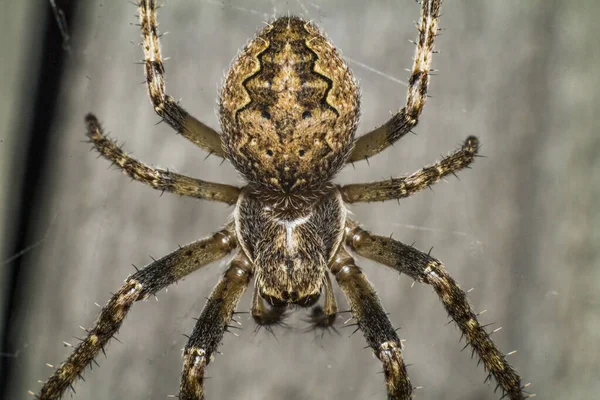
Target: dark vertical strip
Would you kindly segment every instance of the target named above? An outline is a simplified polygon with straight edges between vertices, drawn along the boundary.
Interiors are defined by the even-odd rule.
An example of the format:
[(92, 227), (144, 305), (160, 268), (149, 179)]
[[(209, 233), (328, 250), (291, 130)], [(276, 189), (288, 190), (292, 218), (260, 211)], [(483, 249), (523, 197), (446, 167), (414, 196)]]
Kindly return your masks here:
[[(28, 246), (30, 237), (29, 232), (33, 230), (35, 222), (31, 220), (34, 210), (38, 208), (39, 196), (37, 196), (47, 163), (49, 146), (65, 61), (69, 54), (63, 47), (63, 37), (49, 1), (40, 2), (39, 7), (46, 7), (38, 15), (40, 20), (45, 20), (45, 27), (38, 38), (31, 39), (41, 41), (40, 69), (29, 65), (31, 74), (24, 78), (28, 81), (22, 83), (36, 88), (31, 97), (24, 97), (20, 108), (25, 109), (27, 103), (33, 103), (32, 111), (23, 115), (32, 115), (29, 131), (16, 133), (28, 137), (22, 141), (28, 146), (24, 152), (24, 160), (15, 160), (12, 168), (25, 168), (22, 175), (23, 181), (21, 185), (14, 184), (15, 188), (21, 187), (21, 194), (15, 198), (20, 199), (20, 204), (14, 208), (18, 215), (15, 219), (16, 226), (8, 231), (14, 232), (14, 247), (9, 254), (16, 254)], [(21, 301), (27, 294), (27, 284), (24, 280), (25, 276), (30, 275), (27, 270), (31, 265), (22, 262), (23, 258), (18, 258), (5, 265), (8, 290), (0, 295), (6, 297), (4, 302), (6, 309), (4, 324), (6, 333), (0, 342), (0, 352), (7, 354), (13, 353), (20, 343), (16, 340), (21, 327), (16, 324)], [(0, 357), (0, 399), (8, 398), (9, 384), (18, 374), (15, 365), (15, 359), (10, 357)], [(56, 5), (63, 13), (68, 26), (70, 26), (75, 2), (70, 0), (56, 0)], [(37, 82), (34, 86), (27, 82)], [(24, 47), (30, 44), (24, 43)], [(33, 75), (37, 70), (37, 76)]]

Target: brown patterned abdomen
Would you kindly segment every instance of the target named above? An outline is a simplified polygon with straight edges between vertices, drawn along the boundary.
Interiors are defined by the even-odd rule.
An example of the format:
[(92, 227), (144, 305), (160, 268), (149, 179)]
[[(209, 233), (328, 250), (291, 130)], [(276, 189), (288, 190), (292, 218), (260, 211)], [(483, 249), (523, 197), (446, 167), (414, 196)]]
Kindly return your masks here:
[(230, 68), (221, 93), (220, 107), (224, 146), (236, 168), (249, 180), (254, 181), (271, 190), (289, 192), (319, 188), (341, 168), (353, 144), (359, 105), (357, 85), (348, 67), (333, 46), (312, 24), (295, 17), (285, 17), (276, 20), (260, 32), (245, 48)]

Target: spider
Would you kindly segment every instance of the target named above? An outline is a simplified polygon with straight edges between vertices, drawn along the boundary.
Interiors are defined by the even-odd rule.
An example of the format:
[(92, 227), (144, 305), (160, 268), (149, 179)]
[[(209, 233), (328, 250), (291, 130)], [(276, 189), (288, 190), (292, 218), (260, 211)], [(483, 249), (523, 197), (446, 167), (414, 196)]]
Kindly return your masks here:
[[(439, 260), (409, 245), (365, 230), (347, 213), (347, 204), (405, 198), (472, 164), (478, 152), (478, 138), (468, 137), (459, 150), (413, 174), (382, 181), (339, 186), (330, 181), (346, 164), (363, 160), (382, 152), (416, 126), (426, 100), (435, 38), (438, 31), (441, 0), (422, 0), (414, 61), (410, 75), (406, 104), (381, 126), (355, 139), (359, 110), (359, 91), (352, 73), (332, 43), (311, 23), (290, 15), (276, 19), (256, 34), (234, 61), (225, 78), (219, 101), (221, 134), (194, 118), (165, 92), (164, 70), (157, 27), (155, 0), (139, 0), (138, 7), (143, 40), (145, 74), (149, 96), (157, 114), (174, 129), (202, 149), (230, 161), (248, 183), (242, 187), (204, 181), (146, 165), (128, 155), (105, 135), (95, 115), (86, 115), (87, 135), (97, 151), (131, 177), (158, 190), (235, 205), (232, 221), (211, 236), (182, 247), (130, 275), (100, 313), (94, 327), (42, 387), (38, 399), (59, 399), (117, 332), (131, 306), (206, 265), (233, 253), (233, 258), (206, 303), (186, 345), (179, 394), (179, 399), (204, 399), (204, 372), (234, 317), (239, 299), (253, 280), (255, 286), (250, 314), (259, 326), (269, 327), (281, 323), (288, 306), (313, 307), (311, 322), (315, 328), (333, 327), (338, 311), (332, 287), (332, 275), (347, 299), (354, 320), (383, 367), (388, 399), (411, 399), (414, 389), (407, 374), (400, 341), (373, 288), (351, 254), (356, 253), (432, 286), (448, 313), (488, 372), (487, 380), (493, 377), (506, 397), (520, 400), (527, 396), (519, 376), (509, 364), (472, 311), (466, 296)], [(315, 305), (323, 293), (323, 307)]]

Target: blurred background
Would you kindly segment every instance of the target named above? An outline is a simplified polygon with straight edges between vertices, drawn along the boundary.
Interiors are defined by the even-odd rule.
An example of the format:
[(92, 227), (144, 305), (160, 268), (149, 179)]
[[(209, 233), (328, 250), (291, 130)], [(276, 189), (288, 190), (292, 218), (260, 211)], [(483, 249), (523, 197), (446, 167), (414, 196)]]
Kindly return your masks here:
[[(504, 352), (519, 350), (508, 358), (539, 398), (549, 399), (589, 399), (599, 392), (600, 339), (600, 117), (600, 48), (597, 38), (598, 2), (446, 0), (435, 59), (429, 99), (417, 130), (380, 155), (343, 171), (336, 180), (341, 183), (374, 180), (409, 173), (457, 148), (468, 135), (480, 136), (483, 155), (469, 171), (403, 201), (352, 206), (355, 217), (369, 229), (434, 252), (466, 291), (476, 311), (489, 310), (480, 317), (494, 329), (504, 327), (492, 337)], [(93, 110), (109, 132), (140, 160), (199, 178), (235, 184), (242, 183), (230, 165), (206, 154), (159, 122), (147, 98), (141, 60), (135, 7), (125, 1), (1, 1), (0, 42), (3, 53), (0, 71), (0, 399), (28, 400), (53, 371), (44, 363), (60, 364), (73, 350), (62, 344), (84, 334), (77, 326), (91, 327), (99, 311), (95, 303), (104, 304), (134, 268), (218, 229), (233, 210), (223, 205), (160, 193), (124, 177), (84, 143), (83, 115)], [(381, 124), (404, 102), (406, 71), (411, 65), (419, 6), (413, 1), (269, 1), (167, 0), (159, 15), (166, 64), (167, 90), (198, 118), (216, 128), (215, 101), (224, 72), (240, 47), (273, 15), (301, 14), (320, 25), (347, 59), (362, 87), (361, 133)], [(339, 334), (305, 333), (307, 311), (297, 310), (288, 321), (290, 328), (256, 333), (253, 321), (243, 314), (241, 336), (226, 335), (221, 351), (208, 370), (207, 399), (384, 399), (385, 393), (380, 364), (364, 346), (364, 339), (338, 323)], [(77, 382), (75, 399), (162, 399), (178, 391), (182, 349), (204, 302), (226, 265), (222, 262), (202, 269), (154, 299), (134, 305), (117, 338), (98, 360), (100, 367), (85, 371), (86, 382)], [(498, 399), (494, 383), (484, 383), (485, 373), (459, 341), (460, 333), (449, 320), (433, 291), (385, 268), (360, 259), (406, 345), (405, 356), (413, 384), (425, 387), (416, 393), (422, 399)], [(249, 311), (250, 293), (245, 294), (238, 311)], [(341, 310), (348, 306), (338, 290)]]

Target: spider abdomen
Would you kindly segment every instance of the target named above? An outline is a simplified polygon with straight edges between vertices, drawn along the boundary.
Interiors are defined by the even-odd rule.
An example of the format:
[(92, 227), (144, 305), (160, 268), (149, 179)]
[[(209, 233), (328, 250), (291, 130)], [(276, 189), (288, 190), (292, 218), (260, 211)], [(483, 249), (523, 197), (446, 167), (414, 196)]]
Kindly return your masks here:
[(291, 192), (314, 188), (328, 181), (343, 165), (353, 145), (359, 105), (358, 88), (348, 67), (335, 48), (314, 25), (297, 17), (283, 17), (264, 28), (244, 49), (234, 62), (226, 76), (220, 99), (220, 109), (224, 146), (235, 167), (249, 180), (275, 191)]
[(282, 303), (292, 303), (303, 305), (309, 299), (317, 297), (321, 290), (328, 263), (337, 250), (343, 237), (346, 216), (346, 212), (337, 188), (331, 188), (325, 195), (316, 201), (313, 207), (304, 209), (296, 215), (285, 214), (278, 210), (276, 205), (266, 203), (255, 193), (244, 191), (238, 203), (235, 213), (235, 223), (239, 244), (248, 258), (254, 264), (256, 284), (262, 297), (276, 300)]

